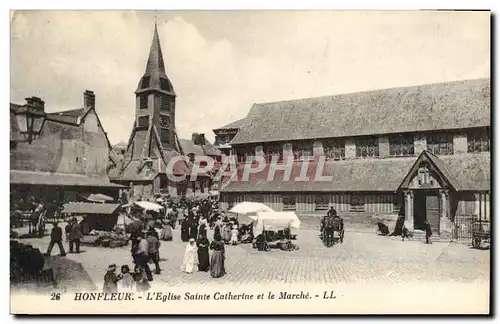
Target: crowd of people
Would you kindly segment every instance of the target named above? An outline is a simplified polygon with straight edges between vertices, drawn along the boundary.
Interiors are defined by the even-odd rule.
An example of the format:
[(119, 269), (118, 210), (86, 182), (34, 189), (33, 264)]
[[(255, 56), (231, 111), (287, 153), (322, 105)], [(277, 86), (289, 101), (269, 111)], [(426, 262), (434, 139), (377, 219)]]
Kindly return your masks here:
[[(252, 227), (239, 223), (237, 218), (228, 216), (224, 211), (219, 210), (217, 199), (188, 200), (184, 198), (176, 202), (171, 200), (160, 200), (156, 202), (164, 208), (160, 213), (146, 213), (138, 220), (128, 225), (126, 230), (130, 235), (132, 260), (135, 265), (132, 273), (127, 265), (122, 266), (119, 274), (115, 263), (109, 266), (104, 278), (104, 292), (115, 292), (121, 289), (125, 291), (132, 289), (141, 292), (147, 291), (154, 274), (160, 274), (162, 270), (159, 264), (160, 258), (159, 249), (162, 242), (173, 241), (172, 230), (180, 225), (180, 240), (186, 243), (184, 255), (180, 268), (182, 272), (190, 274), (197, 271), (208, 272), (212, 278), (220, 278), (226, 274), (225, 261), (225, 244), (236, 245), (243, 243), (249, 243), (253, 241)], [(208, 234), (209, 229), (214, 232), (210, 242)], [(153, 274), (148, 263), (153, 263), (155, 267)]]

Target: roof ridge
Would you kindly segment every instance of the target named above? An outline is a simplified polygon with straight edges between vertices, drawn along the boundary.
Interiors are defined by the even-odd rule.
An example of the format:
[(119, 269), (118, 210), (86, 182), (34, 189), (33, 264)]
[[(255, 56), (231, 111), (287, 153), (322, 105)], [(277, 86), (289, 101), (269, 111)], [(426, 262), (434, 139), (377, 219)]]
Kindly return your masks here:
[[(264, 102), (255, 103), (251, 106), (271, 105), (273, 104), (284, 103), (290, 103), (298, 101), (316, 99), (321, 99), (332, 98), (338, 96), (343, 96), (363, 94), (374, 93), (374, 92), (394, 90), (415, 88), (439, 85), (454, 84), (470, 82), (477, 81), (481, 81), (492, 80), (488, 76), (487, 78), (483, 78), (467, 79), (451, 81), (443, 82), (436, 82), (424, 84), (413, 85), (401, 86), (385, 88), (379, 88), (375, 89), (358, 91), (338, 93), (339, 94), (328, 95), (309, 97), (304, 97), (293, 99), (283, 100)], [(242, 119), (244, 119), (248, 117), (248, 116)]]

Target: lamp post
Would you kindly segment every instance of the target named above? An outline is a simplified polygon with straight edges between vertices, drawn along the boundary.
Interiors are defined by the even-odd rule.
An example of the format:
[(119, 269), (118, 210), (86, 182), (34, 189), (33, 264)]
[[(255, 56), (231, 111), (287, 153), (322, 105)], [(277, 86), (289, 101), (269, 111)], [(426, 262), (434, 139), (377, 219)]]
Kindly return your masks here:
[(35, 136), (39, 133), (43, 123), (45, 115), (44, 107), (44, 103), (39, 97), (33, 97), (29, 98), (26, 98), (27, 104), (13, 108), (11, 106), (11, 118), (15, 118), (15, 120), (10, 122), (17, 123), (18, 132), (23, 135), (23, 138), (19, 138), (16, 134), (11, 134), (11, 142), (17, 143), (20, 142), (27, 142), (31, 144)]

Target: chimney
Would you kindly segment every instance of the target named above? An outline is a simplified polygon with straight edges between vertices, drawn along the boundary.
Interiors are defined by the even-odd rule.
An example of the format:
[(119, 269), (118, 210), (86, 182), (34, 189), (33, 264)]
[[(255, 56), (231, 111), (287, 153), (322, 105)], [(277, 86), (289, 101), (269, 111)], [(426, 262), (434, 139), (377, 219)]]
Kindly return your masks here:
[(95, 95), (93, 91), (87, 90), (84, 93), (84, 109), (91, 109), (89, 108), (95, 109)]

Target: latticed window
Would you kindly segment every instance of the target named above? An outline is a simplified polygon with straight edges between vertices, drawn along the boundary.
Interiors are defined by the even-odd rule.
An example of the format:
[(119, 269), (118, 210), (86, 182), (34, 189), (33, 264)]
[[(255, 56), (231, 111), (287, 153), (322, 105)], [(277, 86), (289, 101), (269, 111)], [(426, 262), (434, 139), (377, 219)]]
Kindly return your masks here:
[(245, 163), (249, 157), (254, 157), (255, 155), (255, 149), (250, 147), (238, 147), (237, 149), (236, 147), (237, 162), (241, 163)]
[(327, 141), (323, 141), (323, 145), (324, 153), (327, 159), (342, 160), (346, 159), (345, 158), (345, 140), (325, 140)]
[(364, 138), (359, 138), (355, 140), (356, 150), (356, 158), (360, 158), (379, 157), (379, 152), (378, 139), (375, 137), (368, 137)]
[(485, 128), (487, 129), (476, 130), (468, 132), (467, 135), (468, 152), (486, 152), (490, 151), (490, 128)]
[(282, 198), (283, 210), (296, 210), (296, 197), (291, 195), (289, 196), (283, 196)]
[(311, 141), (300, 141), (302, 142), (298, 142), (292, 143), (292, 148), (294, 159), (295, 160), (309, 160), (313, 159), (313, 142)]
[(148, 127), (149, 125), (149, 116), (142, 116), (138, 118), (138, 126), (141, 127)]
[(360, 196), (352, 195), (350, 201), (350, 211), (355, 212), (364, 212), (365, 210), (365, 205), (364, 200), (362, 196)]
[(148, 107), (148, 95), (142, 95), (139, 97), (140, 105), (140, 109), (147, 109)]
[(328, 210), (329, 208), (329, 195), (320, 194), (315, 196), (315, 210)]
[(393, 203), (393, 211), (395, 212), (399, 212), (404, 203), (404, 197), (402, 193), (394, 193), (392, 197)]
[(453, 155), (453, 134), (443, 133), (436, 133), (427, 135), (427, 149), (432, 153), (438, 155)]
[(413, 135), (403, 134), (398, 135), (393, 135), (389, 137), (389, 148), (391, 156), (414, 156), (414, 139)]
[(283, 161), (283, 146), (279, 144), (264, 144), (263, 147), (264, 159), (265, 157), (266, 162), (270, 162), (274, 160), (278, 160), (276, 161), (281, 162)]
[(163, 111), (170, 111), (171, 107), (173, 106), (173, 102), (171, 98), (167, 96), (164, 95), (160, 97), (161, 104), (160, 109)]

